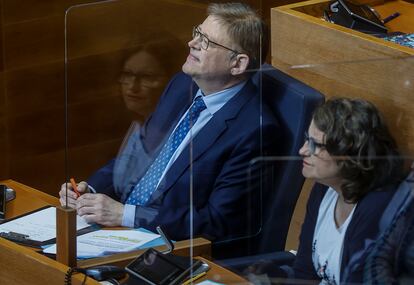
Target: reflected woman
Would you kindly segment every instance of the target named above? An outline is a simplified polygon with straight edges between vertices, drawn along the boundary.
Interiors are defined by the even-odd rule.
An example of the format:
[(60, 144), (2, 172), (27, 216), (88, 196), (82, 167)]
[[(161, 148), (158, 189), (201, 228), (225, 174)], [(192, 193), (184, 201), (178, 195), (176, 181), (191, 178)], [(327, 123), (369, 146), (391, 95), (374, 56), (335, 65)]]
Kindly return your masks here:
[[(401, 177), (401, 160), (395, 143), (375, 106), (364, 100), (334, 99), (328, 101), (316, 110), (305, 138), (305, 143), (299, 152), (303, 159), (303, 175), (307, 178), (314, 179), (318, 184), (314, 187), (308, 201), (306, 217), (301, 232), (299, 249), (293, 268), (295, 278), (315, 280), (321, 284), (344, 284), (345, 271), (354, 253), (364, 249), (365, 240), (376, 238), (378, 231), (378, 222)], [(362, 282), (362, 272), (360, 276), (346, 276), (354, 282)]]
[(152, 37), (146, 40), (144, 44), (139, 44), (125, 60), (119, 79), (120, 92), (127, 108), (130, 112), (134, 121), (142, 124), (149, 115), (154, 109), (169, 79), (177, 72), (181, 69), (182, 63), (185, 59), (187, 50), (181, 41), (169, 34), (157, 32), (152, 34)]
[(125, 105), (130, 113), (133, 121), (126, 135), (115, 160), (113, 179), (113, 185), (118, 189), (126, 189), (131, 187), (136, 183), (135, 179), (141, 175), (153, 161), (153, 157), (141, 156), (147, 151), (139, 151), (146, 148), (140, 144), (141, 126), (154, 110), (162, 93), (168, 82), (172, 78), (174, 74), (181, 70), (182, 63), (187, 56), (187, 50), (184, 45), (180, 40), (165, 32), (148, 32), (149, 36), (147, 36), (144, 44), (131, 45), (135, 47), (125, 61), (119, 79), (120, 92), (124, 101)]

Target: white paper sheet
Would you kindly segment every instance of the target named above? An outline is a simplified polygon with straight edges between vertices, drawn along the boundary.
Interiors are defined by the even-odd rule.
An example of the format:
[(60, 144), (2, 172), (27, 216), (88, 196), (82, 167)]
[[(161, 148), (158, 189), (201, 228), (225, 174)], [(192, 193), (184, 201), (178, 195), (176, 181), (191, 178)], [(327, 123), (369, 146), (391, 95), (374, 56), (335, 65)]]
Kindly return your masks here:
[[(160, 235), (144, 232), (137, 230), (99, 230), (97, 231), (91, 232), (77, 237), (77, 257), (80, 258), (101, 256), (108, 253), (114, 253), (131, 251), (136, 249), (140, 246), (161, 236)], [(45, 253), (56, 254), (56, 245), (52, 245), (44, 250)]]
[(225, 285), (222, 283), (218, 283), (210, 280), (206, 280), (199, 283), (195, 283), (198, 285)]
[[(56, 238), (56, 207), (49, 207), (44, 209), (8, 222), (4, 223), (0, 225), (0, 232), (13, 232), (28, 235), (31, 240), (43, 242), (51, 239)], [(90, 226), (84, 219), (77, 215), (77, 230), (79, 230)]]

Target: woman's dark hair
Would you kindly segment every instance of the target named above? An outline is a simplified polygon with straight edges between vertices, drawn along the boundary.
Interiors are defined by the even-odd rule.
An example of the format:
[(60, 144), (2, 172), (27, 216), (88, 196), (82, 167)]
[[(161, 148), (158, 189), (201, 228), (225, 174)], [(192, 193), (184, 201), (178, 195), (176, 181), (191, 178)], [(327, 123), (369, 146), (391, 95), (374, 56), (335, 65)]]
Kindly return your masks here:
[(164, 75), (169, 79), (176, 73), (180, 71), (183, 64), (189, 52), (189, 48), (184, 43), (184, 42), (172, 34), (163, 30), (153, 30), (149, 29), (137, 39), (132, 40), (125, 49), (125, 53), (126, 55), (123, 61), (124, 62), (132, 56), (140, 52), (146, 52), (154, 57), (160, 64), (163, 70), (160, 70), (160, 74)]
[(354, 203), (358, 201), (367, 193), (381, 186), (395, 182), (401, 179), (402, 169), (402, 161), (397, 146), (377, 108), (370, 102), (360, 99), (352, 99), (338, 98), (329, 100), (324, 104), (317, 108), (313, 115), (313, 122), (319, 130), (325, 133), (324, 141), (327, 150), (329, 154), (337, 159), (337, 163), (340, 168), (340, 174), (344, 181), (342, 185), (342, 193), (345, 201)]

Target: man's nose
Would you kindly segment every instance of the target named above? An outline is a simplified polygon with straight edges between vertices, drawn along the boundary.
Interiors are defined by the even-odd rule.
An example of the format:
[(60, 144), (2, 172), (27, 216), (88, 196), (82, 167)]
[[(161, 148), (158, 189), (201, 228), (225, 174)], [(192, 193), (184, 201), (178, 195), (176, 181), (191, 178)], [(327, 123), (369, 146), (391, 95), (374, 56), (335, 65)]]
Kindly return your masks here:
[(310, 156), (310, 151), (308, 146), (308, 142), (306, 140), (301, 148), (300, 147), (299, 154), (302, 156)]
[(194, 37), (193, 39), (188, 42), (188, 46), (191, 48), (198, 49), (200, 48), (200, 42), (198, 37)]

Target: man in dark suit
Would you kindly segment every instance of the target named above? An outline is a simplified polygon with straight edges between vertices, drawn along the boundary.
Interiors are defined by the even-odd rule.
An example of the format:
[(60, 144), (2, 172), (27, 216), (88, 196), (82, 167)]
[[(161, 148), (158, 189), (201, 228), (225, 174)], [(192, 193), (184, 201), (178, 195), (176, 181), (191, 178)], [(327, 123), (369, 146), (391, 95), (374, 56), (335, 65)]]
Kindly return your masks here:
[[(170, 237), (176, 240), (190, 238), (192, 228), (194, 235), (202, 235), (214, 240), (221, 240), (251, 234), (251, 224), (259, 225), (261, 194), (260, 185), (260, 170), (251, 166), (251, 161), (258, 157), (273, 153), (277, 148), (278, 123), (266, 106), (261, 104), (259, 90), (250, 80), (251, 72), (261, 65), (261, 56), (265, 57), (267, 47), (265, 27), (259, 17), (247, 5), (233, 4), (211, 4), (208, 9), (208, 16), (204, 22), (193, 29), (193, 39), (188, 43), (190, 51), (181, 73), (175, 76), (166, 87), (155, 111), (140, 129), (134, 132), (127, 142), (124, 153), (94, 174), (88, 181), (79, 183), (79, 191), (85, 193), (78, 198), (69, 184), (63, 184), (60, 193), (61, 203), (66, 204), (66, 188), (68, 188), (68, 204), (88, 221), (110, 226), (143, 227), (153, 231), (160, 224)], [(133, 156), (137, 159), (124, 159)], [(133, 173), (126, 177), (125, 172)]]

